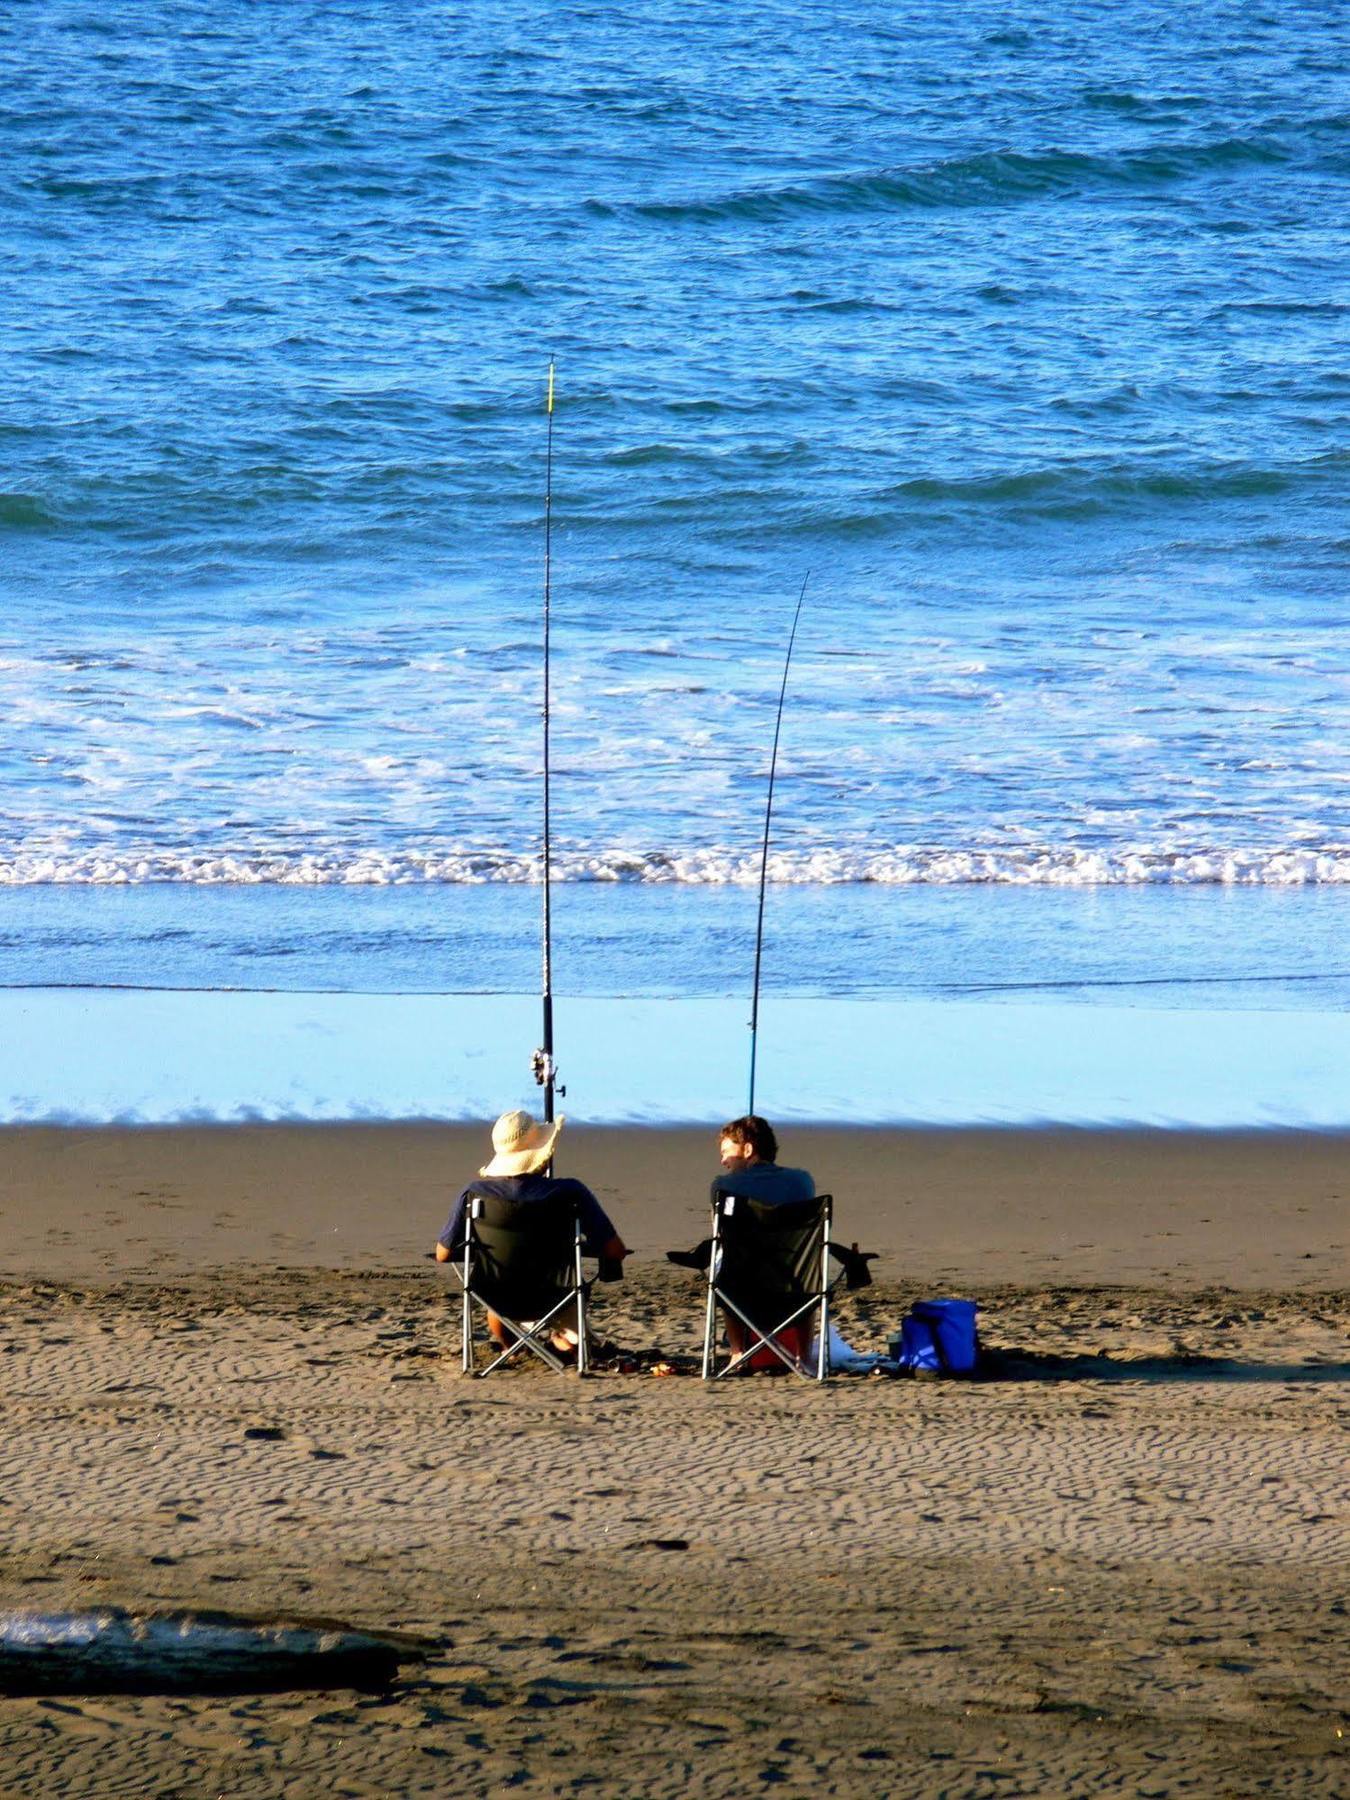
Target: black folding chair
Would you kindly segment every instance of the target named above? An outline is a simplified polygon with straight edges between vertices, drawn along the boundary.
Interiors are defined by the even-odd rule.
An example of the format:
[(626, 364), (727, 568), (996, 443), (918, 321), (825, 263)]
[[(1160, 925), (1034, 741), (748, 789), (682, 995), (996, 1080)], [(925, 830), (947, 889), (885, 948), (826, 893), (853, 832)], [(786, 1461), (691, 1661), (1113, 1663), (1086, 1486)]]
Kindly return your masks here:
[(486, 1376), (523, 1350), (532, 1353), (561, 1373), (568, 1367), (550, 1342), (550, 1331), (560, 1327), (561, 1316), (574, 1308), (577, 1338), (576, 1371), (586, 1373), (586, 1285), (582, 1273), (582, 1229), (575, 1200), (565, 1194), (526, 1204), (491, 1195), (471, 1195), (461, 1261), (454, 1265), (462, 1286), (462, 1366), (465, 1374), (473, 1373), (474, 1358), (472, 1309), (475, 1304), (496, 1314), (513, 1339), (479, 1374)]
[[(807, 1200), (776, 1204), (713, 1192), (711, 1253), (709, 1259), (702, 1371), (703, 1379), (718, 1379), (735, 1372), (762, 1348), (770, 1351), (793, 1372), (805, 1379), (824, 1381), (828, 1370), (832, 1196), (826, 1194)], [(714, 1367), (717, 1308), (740, 1321), (747, 1334), (746, 1348), (733, 1353), (721, 1369)], [(780, 1333), (814, 1314), (818, 1348), (813, 1366), (782, 1343)]]

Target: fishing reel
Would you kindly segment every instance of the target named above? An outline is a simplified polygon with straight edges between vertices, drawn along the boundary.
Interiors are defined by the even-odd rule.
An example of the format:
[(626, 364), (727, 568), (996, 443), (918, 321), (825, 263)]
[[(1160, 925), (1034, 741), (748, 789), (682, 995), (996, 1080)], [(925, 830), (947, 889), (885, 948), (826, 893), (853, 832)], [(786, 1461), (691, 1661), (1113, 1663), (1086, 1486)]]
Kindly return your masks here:
[(566, 1091), (565, 1087), (556, 1083), (557, 1066), (551, 1053), (542, 1049), (537, 1049), (533, 1054), (531, 1064), (535, 1081), (540, 1086), (553, 1089), (559, 1096), (565, 1096)]

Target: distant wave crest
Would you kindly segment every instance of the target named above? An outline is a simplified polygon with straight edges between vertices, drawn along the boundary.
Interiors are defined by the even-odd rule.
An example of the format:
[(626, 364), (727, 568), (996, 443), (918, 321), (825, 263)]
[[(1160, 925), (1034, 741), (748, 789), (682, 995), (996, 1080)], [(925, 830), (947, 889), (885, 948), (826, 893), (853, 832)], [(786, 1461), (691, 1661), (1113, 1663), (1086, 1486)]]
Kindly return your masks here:
[(0, 530), (28, 531), (41, 529), (52, 525), (56, 522), (50, 510), (39, 497), (25, 493), (5, 492), (0, 494)]
[[(850, 884), (953, 886), (982, 885), (1080, 887), (1142, 885), (1277, 887), (1350, 884), (1350, 844), (1318, 847), (1167, 849), (1151, 847), (1092, 849), (1068, 846), (961, 848), (918, 846), (790, 851), (770, 855), (768, 873), (773, 884), (828, 886)], [(0, 857), (0, 886), (141, 884), (327, 886), (534, 884), (542, 879), (541, 859), (533, 855), (490, 851), (334, 852), (300, 855), (277, 853), (226, 854), (75, 852), (64, 854), (19, 854)], [(552, 873), (558, 882), (710, 886), (755, 884), (759, 877), (759, 853), (717, 849), (642, 852), (613, 850), (554, 852)]]
[(1053, 149), (1031, 152), (1007, 150), (982, 152), (920, 165), (852, 171), (698, 197), (590, 203), (592, 210), (603, 213), (625, 212), (654, 221), (704, 223), (726, 221), (769, 222), (816, 213), (985, 206), (1103, 187), (1150, 189), (1231, 168), (1286, 162), (1307, 151), (1299, 136), (1317, 138), (1316, 131), (1274, 130), (1253, 136), (1154, 144), (1126, 152), (1098, 153)]

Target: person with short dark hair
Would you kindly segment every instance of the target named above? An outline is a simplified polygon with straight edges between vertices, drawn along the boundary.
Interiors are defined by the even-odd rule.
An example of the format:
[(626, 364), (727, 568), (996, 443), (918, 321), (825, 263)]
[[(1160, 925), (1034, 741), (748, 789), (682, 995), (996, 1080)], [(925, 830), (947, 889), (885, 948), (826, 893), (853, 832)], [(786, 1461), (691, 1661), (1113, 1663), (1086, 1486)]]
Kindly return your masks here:
[(812, 1199), (816, 1192), (814, 1179), (807, 1170), (779, 1166), (777, 1137), (770, 1124), (759, 1115), (746, 1115), (729, 1122), (721, 1128), (719, 1149), (722, 1171), (712, 1182), (713, 1192), (746, 1197), (772, 1204)]
[[(719, 1149), (722, 1171), (712, 1180), (712, 1193), (747, 1198), (774, 1205), (813, 1199), (817, 1188), (808, 1170), (779, 1166), (777, 1137), (769, 1123), (760, 1115), (744, 1115), (721, 1127)], [(785, 1348), (802, 1360), (806, 1356), (810, 1335), (808, 1322), (785, 1327), (779, 1337)], [(727, 1339), (733, 1354), (740, 1354), (748, 1344), (745, 1329), (733, 1316), (726, 1317)], [(783, 1366), (769, 1351), (760, 1351), (751, 1362), (779, 1372)]]

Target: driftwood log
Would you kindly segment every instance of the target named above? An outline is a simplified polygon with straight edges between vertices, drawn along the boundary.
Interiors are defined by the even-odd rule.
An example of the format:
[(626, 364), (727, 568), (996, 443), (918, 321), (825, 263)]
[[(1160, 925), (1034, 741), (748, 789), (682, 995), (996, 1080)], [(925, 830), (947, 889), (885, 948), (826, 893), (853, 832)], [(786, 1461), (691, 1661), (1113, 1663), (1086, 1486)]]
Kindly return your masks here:
[(400, 1663), (421, 1661), (425, 1649), (411, 1638), (362, 1632), (333, 1621), (258, 1621), (218, 1612), (139, 1614), (111, 1607), (88, 1612), (0, 1612), (0, 1694), (60, 1693), (258, 1692), (300, 1688), (354, 1687), (379, 1690), (397, 1678)]

